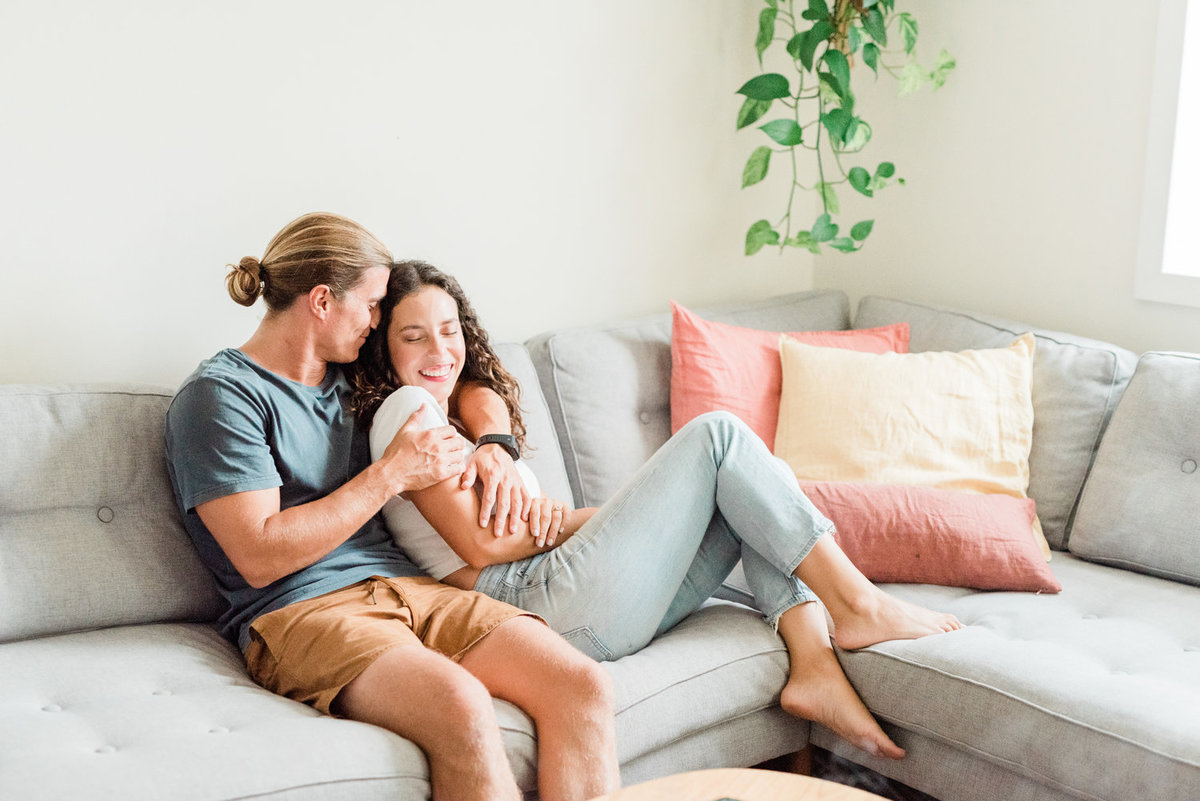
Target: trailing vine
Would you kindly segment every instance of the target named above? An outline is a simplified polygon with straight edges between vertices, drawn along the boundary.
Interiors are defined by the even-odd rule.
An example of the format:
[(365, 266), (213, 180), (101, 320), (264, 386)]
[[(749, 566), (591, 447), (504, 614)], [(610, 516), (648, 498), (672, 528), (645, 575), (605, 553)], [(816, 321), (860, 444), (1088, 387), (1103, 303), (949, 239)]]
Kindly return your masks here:
[[(764, 145), (754, 149), (744, 167), (741, 187), (756, 185), (766, 177), (773, 157), (789, 159), (792, 176), (785, 213), (775, 222), (762, 218), (751, 225), (746, 235), (745, 254), (752, 255), (768, 245), (803, 248), (819, 254), (824, 244), (840, 252), (857, 252), (873, 229), (874, 219), (858, 221), (845, 236), (835, 218), (841, 213), (837, 187), (844, 185), (869, 198), (892, 183), (904, 184), (891, 161), (878, 162), (872, 170), (862, 166), (845, 167), (844, 158), (858, 156), (872, 139), (872, 127), (859, 115), (851, 85), (852, 68), (859, 60), (878, 77), (881, 71), (898, 80), (900, 96), (917, 92), (925, 82), (940, 89), (955, 66), (955, 60), (943, 48), (929, 71), (921, 67), (914, 55), (919, 25), (910, 13), (894, 11), (895, 0), (833, 0), (832, 7), (824, 0), (809, 0), (800, 15), (795, 14), (795, 0), (764, 0), (755, 45), (761, 70), (764, 52), (781, 42), (795, 73), (795, 85), (781, 72), (762, 73), (748, 81), (737, 91), (746, 97), (736, 119), (739, 130), (761, 120), (778, 103), (792, 113), (757, 127), (779, 147)], [(821, 200), (822, 214), (807, 228), (796, 224), (792, 214), (797, 191), (814, 191)], [(815, 104), (815, 118), (802, 118), (802, 111)], [(888, 49), (889, 37), (901, 46)], [(801, 182), (802, 173), (811, 183)]]

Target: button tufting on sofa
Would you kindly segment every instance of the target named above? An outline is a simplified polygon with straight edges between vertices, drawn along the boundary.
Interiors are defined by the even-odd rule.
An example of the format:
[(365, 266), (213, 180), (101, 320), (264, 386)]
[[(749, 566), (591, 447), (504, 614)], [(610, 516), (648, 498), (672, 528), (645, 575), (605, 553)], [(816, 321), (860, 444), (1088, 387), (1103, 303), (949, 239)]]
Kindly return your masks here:
[(107, 524), (112, 522), (115, 517), (115, 513), (110, 507), (102, 506), (97, 510), (97, 518), (102, 522)]
[(1181, 466), (1182, 471), (1186, 474), (1194, 473), (1197, 469), (1197, 461), (1190, 459), (1186, 459)]

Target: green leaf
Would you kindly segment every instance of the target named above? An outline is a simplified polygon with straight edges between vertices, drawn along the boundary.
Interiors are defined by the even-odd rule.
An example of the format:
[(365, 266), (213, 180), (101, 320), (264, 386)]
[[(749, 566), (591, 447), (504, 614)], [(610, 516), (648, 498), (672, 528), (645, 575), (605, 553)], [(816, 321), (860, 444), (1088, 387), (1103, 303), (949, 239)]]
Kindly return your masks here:
[(802, 128), (795, 120), (787, 119), (778, 119), (759, 127), (772, 139), (783, 146), (794, 146), (800, 144), (802, 140)]
[(737, 122), (737, 129), (739, 130), (755, 122), (766, 114), (773, 102), (769, 100), (757, 100), (753, 98), (747, 97), (738, 113)]
[(875, 175), (886, 179), (892, 177), (895, 173), (895, 165), (891, 162), (881, 162), (876, 169)]
[(848, 29), (847, 34), (847, 47), (850, 55), (857, 53), (862, 43), (862, 39), (859, 26), (850, 25)]
[(829, 246), (844, 253), (856, 252), (859, 248), (852, 239), (845, 237), (838, 237), (829, 242)]
[[(854, 96), (847, 86), (843, 86), (831, 72), (820, 72), (819, 77), (821, 84), (821, 96), (848, 111), (852, 111), (854, 104)], [(828, 94), (824, 90), (828, 86)]]
[(905, 65), (902, 71), (899, 79), (900, 83), (899, 96), (904, 96), (912, 94), (919, 90), (922, 83), (926, 76), (915, 59), (911, 59)]
[(777, 8), (778, 4), (778, 0), (765, 0), (766, 4), (771, 8)]
[(841, 108), (836, 108), (821, 115), (821, 121), (834, 142), (844, 144), (847, 136), (848, 127), (853, 120), (852, 114)]
[(840, 213), (840, 208), (838, 199), (833, 184), (826, 182), (817, 182), (816, 189), (821, 196), (825, 210), (830, 214), (836, 214)]
[(865, 64), (872, 69), (877, 77), (878, 71), (879, 49), (877, 45), (873, 43), (867, 43), (862, 50), (862, 57)]
[(757, 100), (773, 100), (790, 96), (790, 88), (786, 77), (777, 73), (769, 73), (752, 78), (736, 92)]
[(886, 47), (887, 43), (887, 32), (883, 14), (878, 7), (872, 7), (862, 18), (862, 24), (864, 29), (872, 39), (880, 45)]
[(830, 214), (826, 213), (818, 217), (809, 233), (815, 242), (826, 242), (831, 240), (836, 237), (838, 230), (838, 226), (830, 221)]
[(904, 40), (904, 48), (906, 53), (911, 55), (916, 46), (918, 35), (918, 24), (916, 20), (910, 13), (905, 12), (898, 15), (898, 28)]
[(758, 183), (764, 179), (768, 172), (771, 150), (768, 146), (762, 146), (755, 149), (749, 158), (743, 170), (742, 183), (742, 188)]
[(852, 227), (851, 232), (851, 236), (854, 240), (861, 241), (865, 240), (870, 234), (873, 228), (874, 219), (859, 222)]
[(797, 247), (809, 247), (812, 243), (812, 235), (807, 231), (801, 231), (785, 241), (785, 245)]
[(789, 42), (788, 51), (793, 57), (801, 61), (806, 71), (812, 71), (816, 49), (833, 35), (836, 30), (828, 21), (820, 20), (808, 30), (799, 34)]
[(943, 86), (949, 75), (956, 68), (956, 59), (944, 49), (939, 52), (929, 77), (935, 91)]
[[(821, 73), (821, 79), (818, 84), (818, 90), (821, 101), (827, 106), (839, 106), (844, 102), (842, 97), (832, 85), (832, 76), (828, 73)], [(830, 82), (823, 79), (827, 77), (830, 78)]]
[(748, 229), (745, 242), (745, 256), (754, 255), (766, 245), (778, 244), (780, 238), (778, 233), (772, 229), (770, 222), (764, 219), (756, 222)]
[(827, 5), (823, 0), (809, 0), (808, 7), (801, 15), (803, 19), (815, 21), (828, 18), (831, 15)]
[(755, 44), (758, 60), (761, 68), (763, 54), (774, 38), (776, 19), (778, 12), (777, 8), (770, 7), (762, 9), (759, 19), (759, 27)]
[(856, 116), (848, 127), (845, 139), (845, 150), (850, 151), (855, 151), (860, 150), (870, 141), (872, 134), (872, 130), (869, 124), (860, 118)]
[(848, 181), (853, 189), (868, 197), (873, 197), (873, 191), (868, 187), (871, 179), (870, 173), (864, 168), (859, 166), (851, 169), (848, 174)]
[(845, 55), (839, 50), (830, 48), (826, 50), (822, 60), (836, 79), (840, 87), (847, 93), (849, 93), (850, 87), (850, 70), (848, 62)]

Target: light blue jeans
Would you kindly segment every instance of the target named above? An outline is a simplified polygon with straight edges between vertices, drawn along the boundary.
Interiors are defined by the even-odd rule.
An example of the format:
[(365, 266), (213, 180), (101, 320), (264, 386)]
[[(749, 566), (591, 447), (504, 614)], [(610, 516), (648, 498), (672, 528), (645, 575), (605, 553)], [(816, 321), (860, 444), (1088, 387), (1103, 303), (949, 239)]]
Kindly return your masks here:
[(716, 591), (740, 558), (758, 608), (774, 628), (783, 611), (817, 597), (792, 574), (820, 537), (833, 530), (833, 524), (802, 494), (792, 473), (739, 418), (721, 411), (698, 416), (669, 440), (578, 532), (556, 549), (518, 561), (484, 568), (474, 589), (540, 616), (584, 653), (600, 661), (613, 660), (640, 650), (655, 636), (671, 628), (696, 609)]

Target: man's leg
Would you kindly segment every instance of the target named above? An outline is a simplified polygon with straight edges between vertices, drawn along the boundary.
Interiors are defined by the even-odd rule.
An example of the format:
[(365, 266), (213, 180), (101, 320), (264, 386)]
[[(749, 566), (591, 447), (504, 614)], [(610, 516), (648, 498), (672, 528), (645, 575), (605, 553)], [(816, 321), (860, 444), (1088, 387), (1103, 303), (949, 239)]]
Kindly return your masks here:
[(599, 664), (589, 659), (536, 619), (527, 616), (507, 620), (466, 652), (460, 664), (478, 678), (492, 695), (517, 705), (533, 718), (537, 727), (539, 797), (544, 801), (581, 801), (614, 791), (620, 784), (615, 747), (613, 698), (609, 677)]
[(434, 801), (516, 801), (522, 797), (503, 748), (490, 694), (480, 681), (448, 658), (426, 648), (415, 646), (397, 646), (385, 652), (340, 692), (332, 710), (348, 718), (379, 725), (415, 742), (426, 754), (430, 765), (432, 792)]

